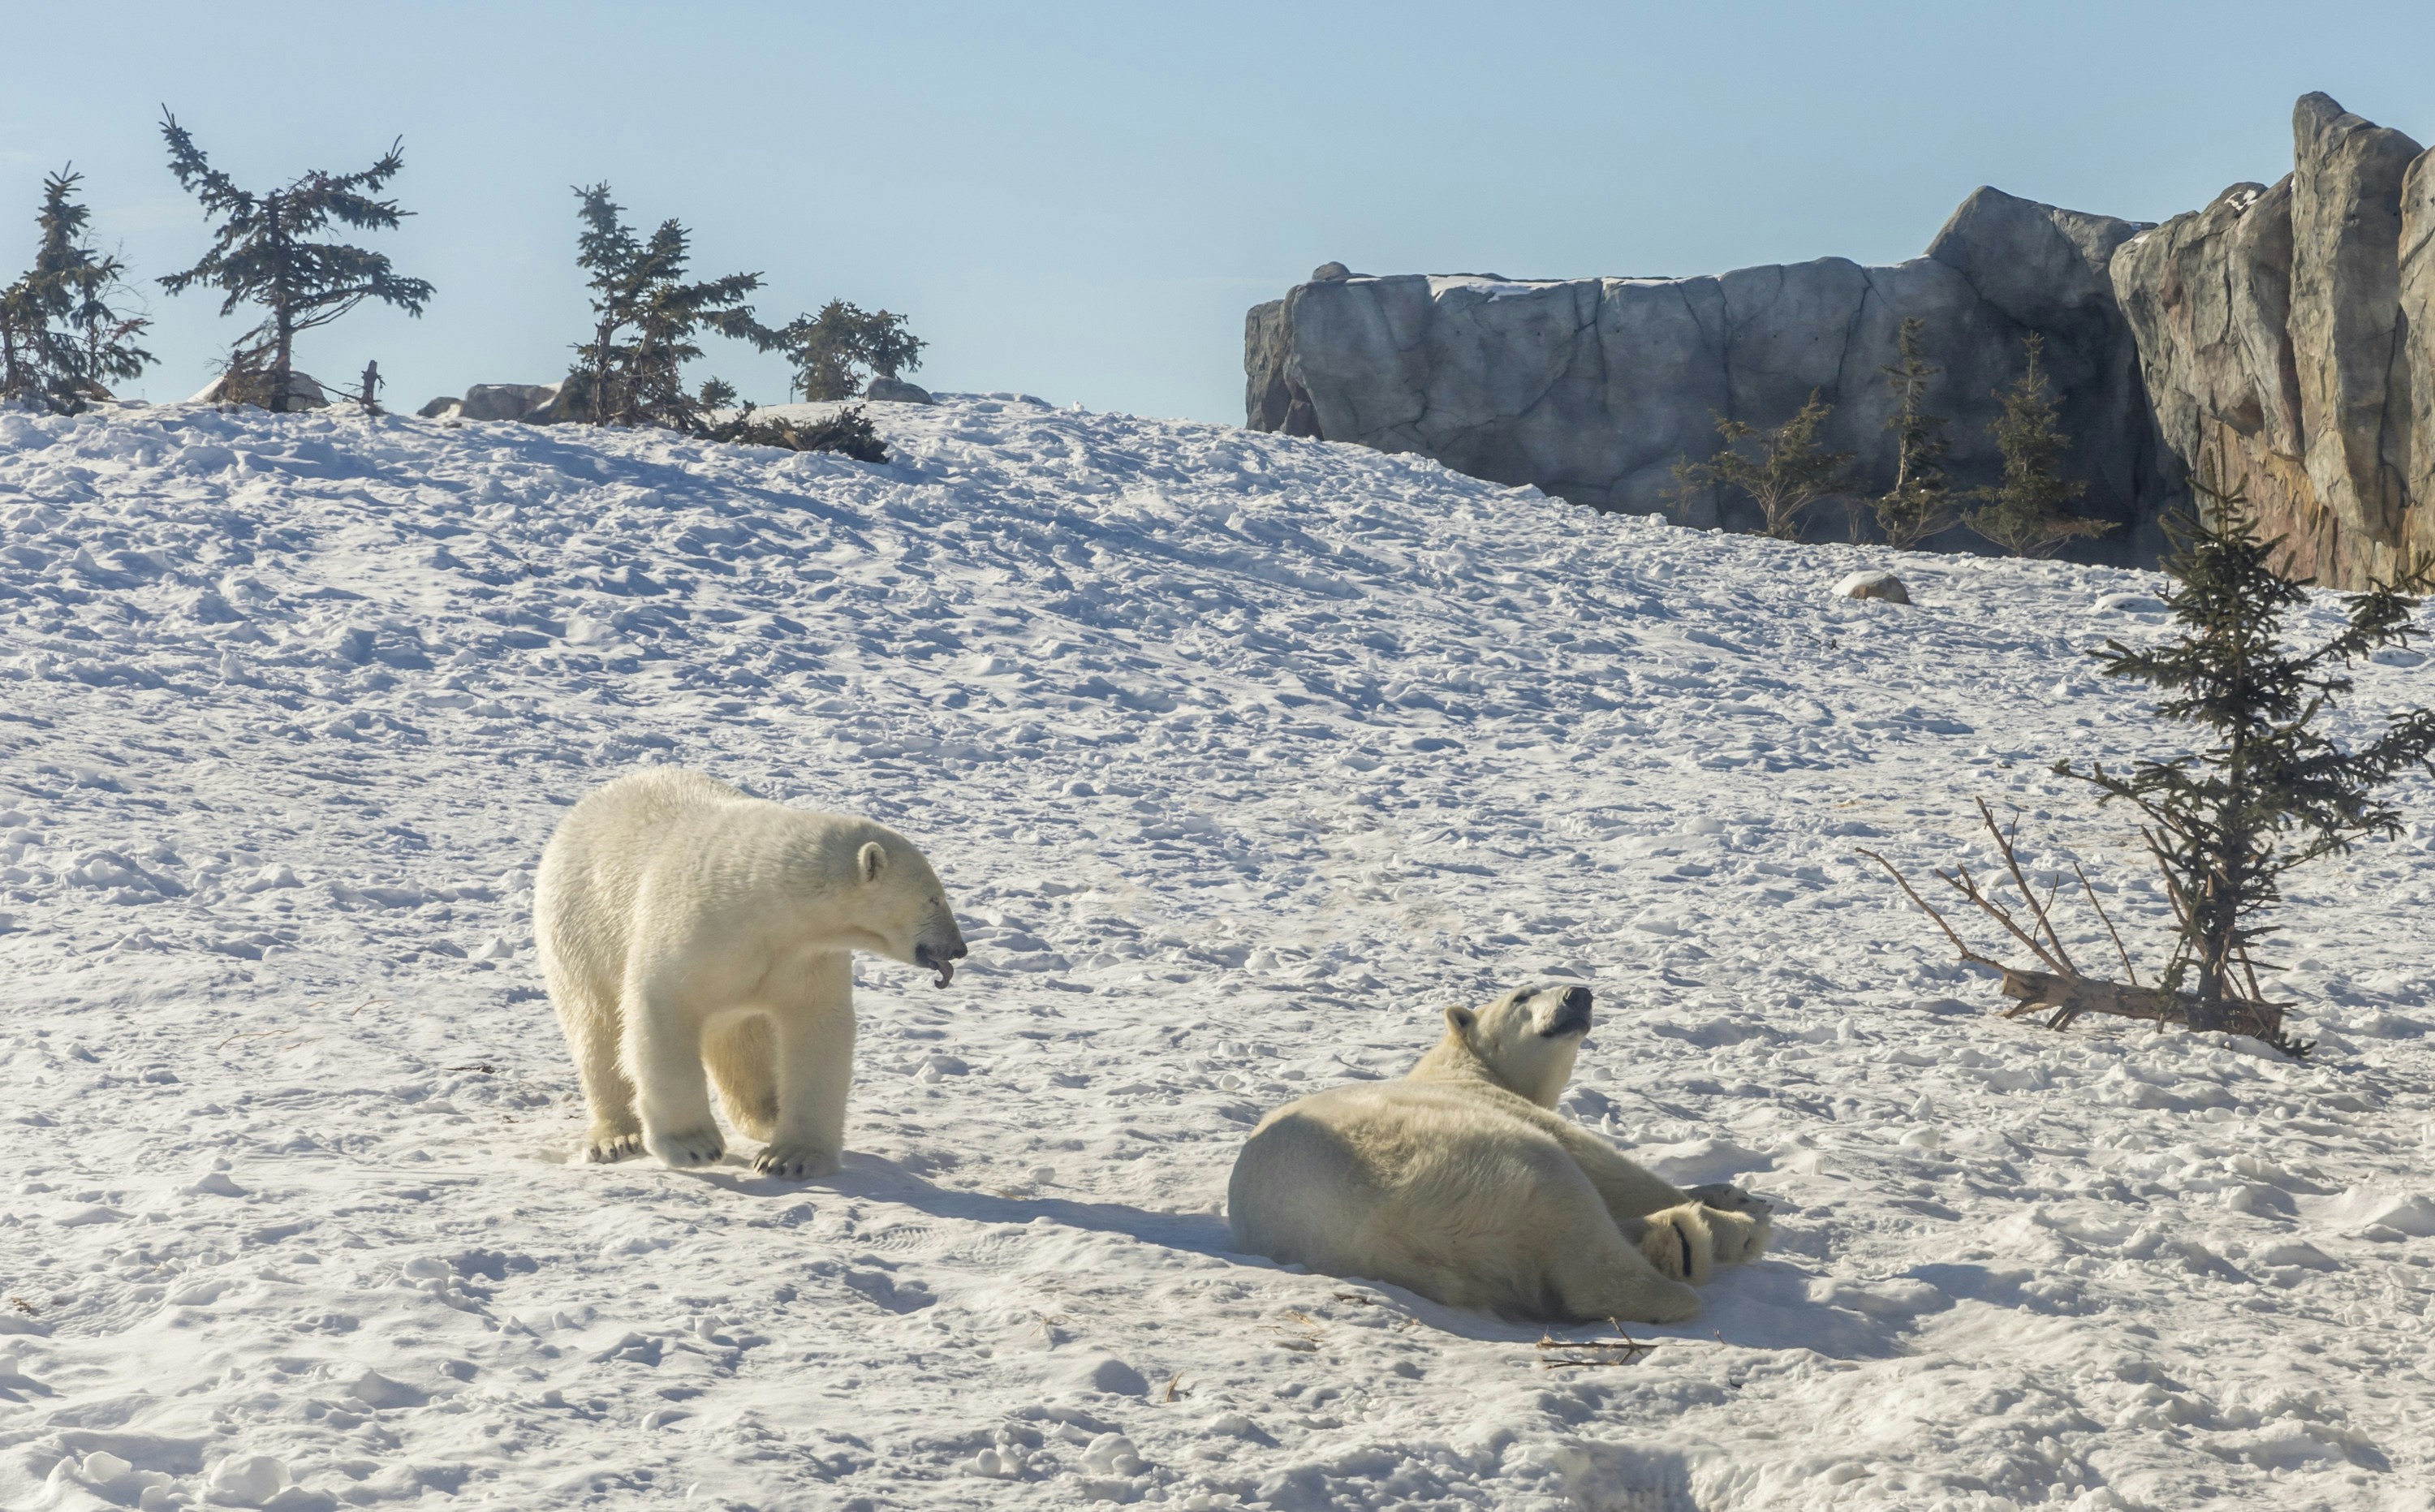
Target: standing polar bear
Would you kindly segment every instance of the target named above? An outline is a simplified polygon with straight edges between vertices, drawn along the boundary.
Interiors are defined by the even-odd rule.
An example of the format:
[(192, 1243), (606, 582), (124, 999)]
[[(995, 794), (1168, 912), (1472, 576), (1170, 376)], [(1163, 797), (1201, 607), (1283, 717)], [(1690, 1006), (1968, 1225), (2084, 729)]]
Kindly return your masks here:
[(1317, 1093), (1274, 1111), (1255, 1128), (1230, 1180), (1229, 1222), (1240, 1248), (1330, 1274), (1362, 1276), (1401, 1285), (1444, 1304), (1535, 1320), (1627, 1319), (1659, 1324), (1690, 1318), (1715, 1265), (1756, 1257), (1770, 1236), (1767, 1205), (1727, 1184), (1682, 1192), (1620, 1155), (1605, 1142), (1552, 1111), (1592, 1021), (1588, 988), (1516, 988), (1480, 1008), (1448, 1007), (1445, 1036), (1401, 1082), (1356, 1083)]
[(698, 774), (665, 767), (626, 776), (578, 802), (545, 848), (535, 885), (536, 934), (548, 988), (573, 1052), (591, 1116), (585, 1158), (613, 1161), (645, 1147), (673, 1167), (709, 1165), (724, 1153), (703, 1079), (706, 1066), (735, 1125), (766, 1144), (753, 1169), (792, 1178), (838, 1170), (855, 1032), (851, 952), (860, 950), (933, 971), (943, 988), (967, 951), (934, 869), (905, 837), (866, 819), (792, 810)]

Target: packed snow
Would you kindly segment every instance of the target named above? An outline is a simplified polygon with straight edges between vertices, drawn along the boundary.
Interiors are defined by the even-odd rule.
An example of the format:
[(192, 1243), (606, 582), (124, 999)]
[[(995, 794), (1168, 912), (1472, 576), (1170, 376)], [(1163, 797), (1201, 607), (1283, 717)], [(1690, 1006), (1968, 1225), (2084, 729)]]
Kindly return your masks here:
[[(2279, 954), (2312, 1059), (2121, 1022), (2020, 1023), (1855, 847), (1909, 868), (1988, 858), (1973, 799), (2015, 811), (2040, 877), (2079, 857), (2136, 949), (2157, 947), (2166, 907), (2116, 815), (2047, 764), (2160, 752), (2174, 738), (2083, 653), (2166, 626), (2153, 575), (1731, 539), (1594, 513), (1407, 458), (1314, 441), (974, 396), (872, 409), (896, 457), (881, 466), (645, 434), (170, 406), (0, 425), (0, 934), (9, 1156), (0, 1237), (0, 1506), (937, 1508), (1077, 1505), (1581, 1508), (2428, 1507), (2435, 1471), (2426, 1314), (2435, 1294), (2435, 966), (2426, 956), (2435, 794), (2405, 782), (2411, 832), (2301, 874)], [(846, 1170), (810, 1184), (754, 1177), (743, 1141), (712, 1171), (568, 1163), (583, 1126), (572, 1069), (532, 960), (529, 879), (564, 807), (613, 774), (661, 762), (899, 827), (937, 864), (975, 952), (945, 992), (914, 969), (866, 959)], [(1540, 1347), (1542, 1332), (1231, 1252), (1221, 1202), (1235, 1149), (1263, 1111), (1329, 1082), (1400, 1074), (1439, 1033), (1443, 1006), (1543, 979), (1590, 983), (1599, 1017), (1563, 1108), (1680, 1183), (1740, 1180), (1776, 1204), (1775, 1251), (1707, 1288), (1705, 1313), (1632, 1365)], [(2406, 653), (2360, 671), (2361, 713), (2428, 695), (2428, 669)], [(1840, 578), (1892, 565), (1913, 605), (1838, 597)], [(2084, 963), (2109, 963), (2101, 925), (2064, 903)]]

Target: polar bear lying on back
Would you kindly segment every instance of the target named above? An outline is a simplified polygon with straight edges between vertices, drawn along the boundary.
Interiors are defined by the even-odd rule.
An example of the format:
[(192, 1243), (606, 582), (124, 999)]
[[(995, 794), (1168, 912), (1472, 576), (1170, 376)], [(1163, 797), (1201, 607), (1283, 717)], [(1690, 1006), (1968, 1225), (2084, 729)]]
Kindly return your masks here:
[(1588, 988), (1516, 988), (1481, 1008), (1448, 1007), (1446, 1035), (1403, 1081), (1344, 1085), (1273, 1111), (1254, 1131), (1234, 1168), (1229, 1195), (1230, 1223), (1239, 1248), (1329, 1274), (1368, 1277), (1400, 1285), (1443, 1303), (1528, 1319), (1676, 1322), (1697, 1314), (1700, 1299), (1689, 1284), (1706, 1281), (1716, 1264), (1749, 1260), (1763, 1251), (1770, 1232), (1767, 1205), (1728, 1185), (1681, 1192), (1618, 1154), (1604, 1141), (1551, 1111), (1592, 1021)]
[(534, 889), (540, 960), (579, 1071), (592, 1120), (585, 1158), (612, 1161), (645, 1147), (675, 1167), (712, 1164), (724, 1153), (704, 1084), (705, 1064), (738, 1128), (767, 1143), (753, 1168), (782, 1177), (823, 1176), (838, 1169), (855, 1032), (851, 952), (860, 950), (934, 971), (944, 988), (966, 949), (933, 868), (906, 838), (870, 820), (787, 809), (698, 774), (664, 767), (618, 779), (576, 804), (545, 849)]

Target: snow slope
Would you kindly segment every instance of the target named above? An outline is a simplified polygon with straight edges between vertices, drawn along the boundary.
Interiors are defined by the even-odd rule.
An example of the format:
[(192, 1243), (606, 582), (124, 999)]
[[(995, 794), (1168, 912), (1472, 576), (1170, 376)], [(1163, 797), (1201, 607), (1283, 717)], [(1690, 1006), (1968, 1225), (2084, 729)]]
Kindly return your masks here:
[[(2021, 807), (2041, 866), (2084, 858), (2126, 927), (2152, 940), (2164, 907), (2106, 816), (2045, 764), (2153, 749), (2136, 695), (2093, 676), (2084, 646), (2161, 626), (2151, 577), (2059, 565), (1906, 558), (1913, 609), (1829, 596), (1871, 554), (1681, 532), (1459, 477), (1425, 461), (1218, 427), (1060, 411), (1008, 396), (873, 409), (898, 457), (886, 467), (637, 435), (165, 407), (65, 421), (0, 415), (0, 1044), (1, 1506), (958, 1507), (1146, 1503), (1313, 1507), (2428, 1507), (2435, 1476), (2426, 1314), (2435, 1294), (2435, 970), (2426, 954), (2435, 801), (2413, 782), (2414, 832), (2305, 876), (2284, 953), (2312, 1064), (2103, 1023), (2059, 1035), (2016, 1023), (1852, 848), (1878, 847), (1910, 868), (1977, 857), (1973, 797)], [(868, 962), (848, 1169), (826, 1183), (562, 1163), (582, 1125), (527, 936), (530, 868), (564, 804), (613, 773), (654, 761), (692, 765), (787, 801), (870, 813), (926, 845), (976, 952), (945, 993), (912, 970)], [(1262, 1110), (1329, 1081), (1400, 1074), (1435, 1036), (1443, 1005), (1563, 974), (1596, 986), (1600, 1018), (1566, 1107), (1683, 1182), (1741, 1178), (1778, 1203), (1778, 1252), (1712, 1287), (1705, 1314), (1633, 1366), (1546, 1367), (1536, 1332), (1228, 1253), (1221, 1197), (1235, 1144)], [(2365, 668), (2365, 704), (2428, 695), (2426, 666)]]

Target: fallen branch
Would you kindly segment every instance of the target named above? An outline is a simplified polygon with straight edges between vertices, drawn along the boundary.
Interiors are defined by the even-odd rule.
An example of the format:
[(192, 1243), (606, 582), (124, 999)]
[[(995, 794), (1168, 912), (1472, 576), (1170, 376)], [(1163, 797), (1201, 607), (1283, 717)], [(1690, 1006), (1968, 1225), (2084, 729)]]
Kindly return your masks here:
[[(2046, 970), (2018, 969), (1974, 951), (1943, 913), (1920, 895), (1899, 869), (1879, 852), (1860, 848), (1857, 852), (1880, 865), (1911, 901), (1936, 922), (1964, 961), (2000, 972), (2000, 991), (2016, 1002), (2001, 1015), (2009, 1020), (2043, 1012), (2045, 1026), (2060, 1030), (2090, 1012), (2164, 1024), (2188, 1024), (2201, 1000), (2194, 994), (2141, 985), (2119, 935), (2077, 861), (2072, 868), (2092, 908), (2102, 921), (2131, 981), (2126, 984), (2086, 975), (2076, 968), (2050, 917), (2058, 885), (2041, 901), (2018, 860), (2012, 834), (2002, 828), (1983, 799), (1977, 801), (1983, 823), (2030, 916), (2027, 925), (1962, 865), (1932, 873), (2030, 951)], [(2231, 1001), (2225, 1029), (2255, 1037), (2298, 1058), (2306, 1053), (2307, 1044), (2288, 1040), (2282, 1033), (2283, 1012), (2292, 1005), (2265, 1001), (2250, 973), (2251, 999)], [(2172, 901), (2179, 915), (2184, 902), (2176, 895)]]
[(1559, 1341), (1545, 1333), (1536, 1345), (1542, 1367), (1548, 1369), (1632, 1365), (1655, 1350), (1656, 1343), (1632, 1340), (1615, 1318), (1608, 1319), (1616, 1332), (1617, 1338), (1579, 1341)]

